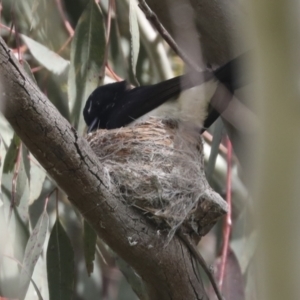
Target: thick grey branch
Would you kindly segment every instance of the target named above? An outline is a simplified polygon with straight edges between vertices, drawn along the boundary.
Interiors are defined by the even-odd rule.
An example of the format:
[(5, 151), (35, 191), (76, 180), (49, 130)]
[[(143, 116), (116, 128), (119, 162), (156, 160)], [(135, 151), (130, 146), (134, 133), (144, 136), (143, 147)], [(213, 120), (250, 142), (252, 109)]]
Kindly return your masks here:
[(163, 236), (159, 236), (151, 224), (138, 213), (121, 202), (107, 190), (104, 173), (100, 163), (85, 139), (77, 135), (75, 130), (59, 113), (56, 109), (28, 77), (23, 69), (11, 54), (4, 41), (0, 38), (1, 106), (1, 110), (16, 132), (28, 148), (50, 175), (67, 194), (70, 200), (74, 204), (103, 240), (121, 257), (134, 268), (144, 281), (149, 294), (149, 299), (206, 299), (201, 280), (194, 271), (193, 264), (189, 251), (175, 236), (166, 248)]

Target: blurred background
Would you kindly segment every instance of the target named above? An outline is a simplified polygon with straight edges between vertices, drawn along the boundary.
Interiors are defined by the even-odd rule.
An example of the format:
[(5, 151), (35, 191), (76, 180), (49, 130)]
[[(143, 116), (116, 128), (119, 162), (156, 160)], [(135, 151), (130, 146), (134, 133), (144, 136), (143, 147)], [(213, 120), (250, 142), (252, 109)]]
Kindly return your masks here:
[[(219, 120), (203, 134), (207, 178), (210, 184), (229, 203), (229, 213), (201, 240), (198, 247), (208, 264), (214, 268), (216, 277), (226, 299), (298, 299), (300, 294), (298, 281), (299, 265), (298, 211), (299, 195), (298, 139), (300, 122), (299, 83), (299, 1), (215, 0), (147, 0), (148, 7), (143, 1), (131, 0), (38, 0), (1, 0), (0, 34), (31, 77), (64, 117), (84, 136), (86, 130), (82, 112), (87, 97), (99, 85), (125, 79), (135, 86), (157, 83), (192, 70), (214, 70), (246, 52), (248, 56), (235, 72), (236, 80), (243, 80), (243, 87), (236, 92), (230, 105)], [(0, 299), (110, 299), (138, 299), (134, 292), (136, 273), (101, 241), (47, 174), (14, 133), (7, 121), (0, 115), (0, 161), (1, 165), (0, 216)], [(163, 25), (176, 42), (171, 45), (168, 36), (158, 33), (158, 25)], [(59, 279), (67, 288), (63, 298), (57, 298)], [(144, 11), (154, 11), (159, 20), (145, 17)], [(52, 253), (51, 249), (58, 246), (61, 250), (59, 257)], [(23, 288), (21, 296), (15, 285)], [(208, 293), (213, 300), (213, 294), (208, 287)]]

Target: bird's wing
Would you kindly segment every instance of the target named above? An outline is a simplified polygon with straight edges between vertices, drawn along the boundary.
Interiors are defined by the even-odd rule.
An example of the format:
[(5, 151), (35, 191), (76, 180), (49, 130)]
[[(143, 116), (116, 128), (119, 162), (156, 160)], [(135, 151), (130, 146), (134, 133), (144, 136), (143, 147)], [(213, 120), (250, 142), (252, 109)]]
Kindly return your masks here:
[(190, 74), (177, 77), (152, 85), (139, 87), (129, 90), (124, 93), (122, 101), (119, 101), (109, 116), (109, 120), (107, 123), (107, 130), (124, 126), (139, 118), (173, 98), (178, 96), (182, 91), (203, 83), (214, 77), (210, 72), (203, 72), (201, 73), (195, 73), (196, 78)]
[[(87, 102), (84, 110), (84, 114), (87, 124), (92, 131), (98, 128), (114, 129), (125, 126), (153, 110), (171, 99), (176, 98), (183, 91), (201, 85), (205, 82), (213, 78), (217, 78), (231, 93), (237, 88), (244, 84), (243, 82), (236, 80), (235, 73), (237, 67), (244, 58), (244, 54), (226, 64), (213, 72), (206, 71), (202, 72), (193, 72), (152, 85), (139, 87), (132, 89), (128, 89), (125, 82), (119, 82), (99, 87), (91, 94)], [(204, 122), (204, 127), (208, 128), (227, 107), (228, 103), (222, 103), (222, 105), (215, 105), (212, 102), (208, 108), (208, 115), (205, 110), (206, 120)], [(185, 99), (183, 104), (190, 99)], [(199, 96), (199, 102), (203, 100)], [(205, 109), (207, 111), (207, 105), (204, 105)], [(194, 105), (198, 104), (194, 100)]]

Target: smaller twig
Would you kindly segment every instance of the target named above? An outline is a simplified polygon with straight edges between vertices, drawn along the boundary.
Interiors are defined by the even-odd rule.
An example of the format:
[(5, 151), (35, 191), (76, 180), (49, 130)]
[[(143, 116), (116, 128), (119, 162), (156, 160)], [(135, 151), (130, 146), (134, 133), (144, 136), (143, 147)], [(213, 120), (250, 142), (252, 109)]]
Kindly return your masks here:
[[(55, 201), (56, 207), (56, 218), (59, 218), (59, 214), (58, 199), (58, 189), (57, 187), (49, 194), (48, 199), (49, 199), (53, 192), (55, 191), (56, 193), (56, 203)], [(48, 200), (47, 201), (46, 199), (45, 207), (46, 207)]]
[(120, 77), (113, 71), (108, 62), (106, 62), (106, 75), (113, 79), (117, 81), (121, 81), (124, 80), (124, 79)]
[(17, 155), (15, 168), (12, 181), (12, 185), (11, 200), (10, 210), (8, 220), (8, 224), (9, 224), (12, 214), (13, 210), (16, 206), (16, 194), (17, 180), (19, 173), (21, 161), (22, 148), (22, 144), (21, 142), (18, 149), (18, 153)]
[(60, 16), (64, 24), (65, 28), (71, 38), (72, 37), (74, 36), (74, 30), (71, 25), (69, 21), (68, 21), (65, 13), (62, 6), (61, 0), (56, 0), (56, 5)]
[(199, 71), (197, 68), (197, 64), (196, 64), (192, 61), (190, 59), (184, 52), (177, 44), (166, 29), (159, 20), (157, 16), (150, 8), (145, 1), (146, 0), (138, 0), (139, 4), (138, 5), (145, 15), (146, 17), (156, 29), (174, 52), (191, 68), (197, 71)]
[(224, 239), (222, 251), (220, 270), (219, 285), (220, 289), (222, 289), (225, 274), (225, 270), (228, 253), (229, 242), (231, 230), (232, 223), (231, 216), (231, 195), (232, 185), (231, 181), (232, 173), (232, 146), (230, 141), (228, 137), (226, 138), (227, 150), (227, 172), (226, 193), (226, 198), (228, 205), (228, 212), (227, 212), (225, 224), (224, 229)]
[[(207, 131), (206, 131), (202, 133), (202, 137), (203, 137), (205, 142), (207, 142), (211, 147), (213, 139), (213, 138), (212, 134)], [(221, 157), (226, 157), (227, 155), (227, 148), (222, 144), (220, 144), (219, 147), (219, 153), (223, 156)]]
[(73, 38), (73, 36), (70, 36), (61, 47), (56, 53), (59, 54), (65, 49), (72, 40)]
[(187, 236), (183, 233), (181, 229), (180, 228), (177, 232), (177, 233), (180, 238), (185, 244), (191, 253), (194, 258), (196, 259), (203, 269), (212, 285), (218, 299), (219, 300), (224, 300), (213, 275), (210, 269), (207, 265), (206, 262), (200, 253), (196, 248), (191, 242)]
[(31, 69), (31, 72), (34, 73), (38, 72), (44, 69), (44, 67), (42, 66), (37, 66), (39, 67), (35, 67)]
[[(33, 279), (32, 278), (32, 277), (28, 272), (22, 263), (14, 257), (6, 254), (5, 253), (2, 257), (8, 258), (9, 259), (15, 262), (20, 268), (24, 270), (25, 274), (29, 277), (30, 277), (30, 280), (34, 287), (36, 294), (37, 292), (38, 298), (43, 300), (43, 298), (39, 289), (37, 285)], [(8, 298), (3, 298), (1, 297), (0, 299), (6, 299)]]

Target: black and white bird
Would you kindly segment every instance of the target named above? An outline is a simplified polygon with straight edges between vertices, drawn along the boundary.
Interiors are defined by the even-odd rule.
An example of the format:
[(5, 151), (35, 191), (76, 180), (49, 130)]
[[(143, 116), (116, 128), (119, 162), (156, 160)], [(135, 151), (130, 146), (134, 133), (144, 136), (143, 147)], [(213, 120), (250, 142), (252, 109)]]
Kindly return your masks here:
[(241, 87), (244, 83), (236, 77), (236, 72), (241, 62), (247, 54), (244, 54), (214, 71), (193, 72), (180, 76), (152, 85), (138, 87), (131, 89), (128, 83), (124, 81), (109, 84), (96, 88), (89, 97), (83, 111), (84, 118), (90, 132), (99, 129), (113, 129), (126, 126), (139, 120), (144, 119), (148, 116), (154, 116), (164, 118), (171, 118), (191, 122), (203, 131), (209, 127), (219, 116), (228, 104), (220, 105), (218, 108), (211, 104), (210, 100), (215, 90), (218, 83), (223, 84), (232, 95), (235, 90)]

